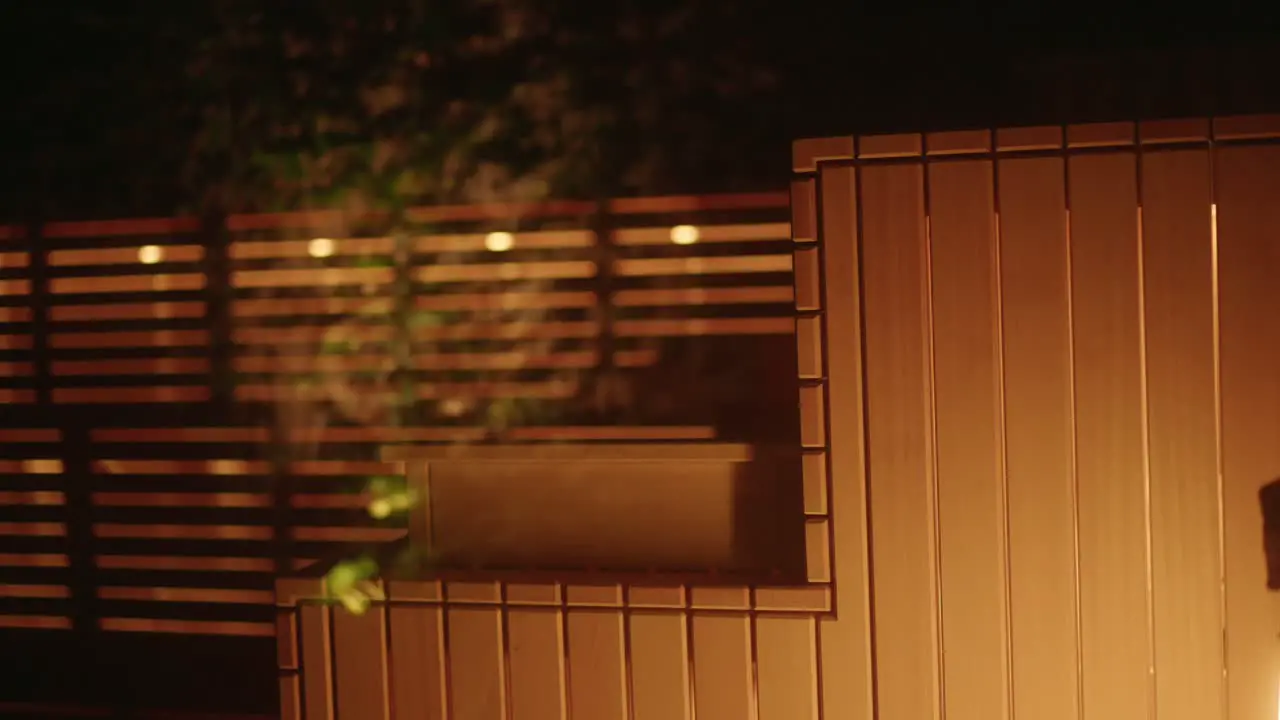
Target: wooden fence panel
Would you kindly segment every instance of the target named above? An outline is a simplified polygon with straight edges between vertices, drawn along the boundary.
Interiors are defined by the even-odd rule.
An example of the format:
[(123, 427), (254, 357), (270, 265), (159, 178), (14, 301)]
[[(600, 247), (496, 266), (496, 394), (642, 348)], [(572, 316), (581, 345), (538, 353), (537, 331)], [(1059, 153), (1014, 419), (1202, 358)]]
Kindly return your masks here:
[(1063, 160), (1059, 158), (1003, 159), (997, 162), (1000, 226), (1001, 291), (1004, 333), (1012, 652), (1014, 716), (1049, 720), (1075, 720), (1080, 717), (1075, 526), (1074, 455), (1069, 283)]
[(563, 613), (558, 610), (536, 609), (512, 609), (507, 613), (511, 695), (511, 720), (565, 720), (567, 710), (565, 702), (566, 683), (564, 663), (565, 654)]
[(33, 254), (26, 240), (16, 232), (6, 232), (0, 242), (0, 402), (12, 405), (34, 403), (38, 398), (35, 384), (37, 371), (33, 331), (35, 288), (32, 279)]
[(46, 229), (48, 248), (45, 260), (47, 267), (49, 372), (52, 384), (52, 402), (60, 404), (131, 404), (204, 402), (212, 398), (211, 351), (213, 340), (209, 325), (206, 249), (194, 227), (137, 224), (112, 228), (95, 224), (54, 225)]
[(818, 672), (815, 624), (813, 618), (795, 617), (759, 616), (755, 623), (757, 679), (758, 720), (818, 720)]
[(940, 716), (935, 481), (933, 434), (934, 429), (923, 169), (917, 164), (866, 167), (861, 172), (863, 281), (865, 299), (868, 466), (873, 562), (878, 707), (881, 715), (906, 720), (924, 720)]
[(303, 686), (304, 717), (308, 720), (334, 720), (332, 645), (331, 627), (332, 623), (331, 607), (318, 605), (304, 605), (298, 608), (300, 642), (301, 666), (306, 670)]
[(0, 533), (3, 549), (0, 553), (0, 627), (67, 630), (73, 628), (71, 562), (69, 552), (67, 506), (68, 485), (63, 462), (58, 458), (60, 431), (27, 429), (0, 431)]
[(497, 608), (452, 607), (447, 611), (451, 720), (505, 720), (508, 705), (501, 611)]
[[(855, 169), (847, 166), (824, 166), (820, 178), (823, 215), (821, 223), (822, 281), (824, 293), (823, 325), (826, 354), (827, 417), (829, 445), (826, 466), (832, 529), (831, 536), (833, 573), (843, 590), (836, 595), (835, 617), (824, 617), (819, 624), (822, 708), (829, 708), (830, 717), (842, 712), (855, 717), (871, 717), (874, 710), (870, 568), (863, 382), (862, 273), (860, 258), (858, 182)], [(800, 193), (815, 193), (811, 183), (799, 186)], [(801, 208), (817, 201), (811, 197)]]
[(688, 631), (686, 616), (682, 613), (643, 611), (632, 613), (629, 623), (631, 658), (631, 685), (634, 720), (690, 720), (692, 709)]
[(1226, 608), (1225, 625), (1228, 717), (1234, 720), (1268, 720), (1276, 715), (1280, 670), (1273, 599), (1268, 597), (1266, 569), (1260, 526), (1258, 490), (1280, 475), (1280, 372), (1276, 369), (1280, 350), (1280, 281), (1280, 255), (1276, 251), (1275, 229), (1280, 226), (1280, 209), (1273, 192), (1280, 182), (1280, 148), (1268, 147), (1220, 148), (1214, 151), (1220, 317), (1223, 507)]
[(338, 717), (344, 720), (390, 720), (390, 704), (387, 665), (387, 632), (385, 608), (379, 607), (360, 615), (339, 610), (334, 616), (333, 621), (336, 706)]
[(1220, 720), (1224, 718), (1221, 564), (1220, 555), (1218, 409), (1216, 353), (1216, 271), (1212, 232), (1210, 156), (1206, 149), (1145, 153), (1141, 159), (1143, 272), (1149, 423), (1153, 621), (1157, 720)]
[(628, 713), (625, 646), (622, 612), (610, 610), (573, 610), (568, 613), (567, 637), (568, 653), (569, 703), (574, 717), (588, 717), (603, 720), (626, 720)]
[(390, 627), (392, 709), (396, 720), (447, 720), (447, 655), (445, 645), (444, 611), (438, 606), (407, 605), (388, 608)]
[(1075, 378), (1075, 415), (1083, 705), (1086, 720), (1136, 720), (1149, 717), (1152, 692), (1149, 668), (1151, 644), (1148, 586), (1148, 540), (1145, 393), (1136, 163), (1135, 155), (1129, 152), (1071, 157), (1068, 163), (1070, 215), (1072, 337)]
[(692, 621), (694, 697), (695, 701), (695, 716), (701, 720), (733, 720), (755, 718), (755, 702), (752, 672), (752, 645), (750, 616), (743, 614), (695, 614)]
[(1008, 596), (1005, 477), (1003, 463), (1003, 409), (999, 294), (992, 162), (967, 160), (932, 163), (929, 167), (930, 248), (936, 388), (939, 520), (941, 545), (942, 646), (945, 650), (943, 671), (946, 717), (950, 720), (995, 720), (1009, 717)]

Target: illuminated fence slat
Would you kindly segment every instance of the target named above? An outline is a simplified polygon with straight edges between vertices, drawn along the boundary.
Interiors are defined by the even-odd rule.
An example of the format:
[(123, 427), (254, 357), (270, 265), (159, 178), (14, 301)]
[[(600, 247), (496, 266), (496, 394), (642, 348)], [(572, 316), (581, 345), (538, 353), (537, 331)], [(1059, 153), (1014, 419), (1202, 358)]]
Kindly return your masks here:
[(388, 237), (375, 237), (371, 238), (345, 238), (324, 244), (317, 243), (313, 240), (277, 240), (255, 241), (244, 240), (235, 242), (231, 245), (229, 253), (232, 260), (252, 260), (286, 258), (303, 258), (314, 257), (314, 250), (321, 247), (328, 251), (326, 256), (339, 257), (377, 255), (391, 255), (395, 249), (395, 239)]
[[(510, 250), (586, 248), (596, 244), (595, 234), (587, 230), (561, 230), (559, 231), (529, 231), (512, 234)], [(413, 250), (423, 253), (441, 253), (482, 252), (491, 249), (495, 241), (489, 234), (473, 233), (471, 234), (433, 235), (416, 237), (413, 241)]]
[[(760, 224), (743, 224), (702, 226), (696, 228), (697, 243), (726, 243), (768, 241), (785, 242), (790, 240), (790, 223), (762, 223)], [(624, 228), (615, 232), (614, 240), (617, 244), (625, 246), (666, 246), (673, 242), (673, 230), (669, 228)]]
[(140, 248), (126, 247), (52, 250), (47, 256), (48, 265), (55, 267), (123, 265), (135, 265), (139, 263), (152, 264), (156, 262), (197, 262), (203, 259), (205, 255), (204, 248), (194, 245), (169, 245), (162, 248), (155, 245), (145, 245)]
[(321, 298), (277, 298), (261, 300), (236, 300), (232, 306), (232, 315), (237, 318), (274, 317), (285, 317), (315, 315), (328, 315), (387, 314), (393, 307), (389, 299), (374, 299), (339, 297), (323, 297)]
[(197, 274), (157, 274), (153, 275), (136, 275), (101, 278), (57, 278), (50, 281), (50, 291), (57, 294), (135, 293), (140, 292), (189, 291), (200, 290), (205, 287), (205, 277)]
[(686, 305), (771, 304), (789, 303), (793, 301), (794, 291), (791, 285), (736, 288), (697, 288), (675, 289), (627, 290), (618, 291), (614, 297), (615, 305), (626, 307), (675, 306)]
[(500, 310), (570, 308), (590, 308), (597, 304), (596, 296), (589, 292), (514, 292), (503, 292), (458, 293), (446, 295), (419, 295), (414, 298), (414, 307), (423, 310)]
[(358, 268), (346, 267), (340, 268), (331, 267), (318, 270), (310, 268), (305, 268), (282, 270), (242, 270), (232, 273), (231, 286), (237, 288), (300, 288), (381, 285), (389, 285), (394, 279), (394, 271), (389, 268)]
[(614, 271), (623, 276), (691, 275), (789, 272), (792, 268), (791, 254), (781, 255), (689, 257), (685, 258), (651, 258), (618, 260)]
[(497, 263), (470, 265), (442, 265), (423, 267), (415, 271), (414, 278), (420, 282), (429, 283), (451, 283), (484, 281), (497, 282), (525, 280), (582, 279), (595, 277), (597, 270), (595, 263), (588, 261), (549, 262), (507, 263)]
[(9, 296), (24, 296), (30, 294), (31, 290), (31, 284), (29, 280), (23, 279), (0, 279), (0, 297)]

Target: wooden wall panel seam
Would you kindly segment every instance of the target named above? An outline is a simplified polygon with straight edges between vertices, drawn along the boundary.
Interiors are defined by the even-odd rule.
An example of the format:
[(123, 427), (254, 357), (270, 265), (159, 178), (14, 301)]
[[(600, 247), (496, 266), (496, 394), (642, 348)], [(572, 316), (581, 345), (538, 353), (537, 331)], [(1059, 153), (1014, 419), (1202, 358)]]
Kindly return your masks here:
[(1133, 161), (1136, 179), (1138, 322), (1139, 331), (1140, 401), (1141, 452), (1143, 479), (1144, 530), (1145, 596), (1146, 605), (1147, 663), (1150, 669), (1147, 680), (1147, 698), (1148, 718), (1157, 720), (1156, 652), (1153, 544), (1149, 375), (1145, 262), (1145, 242), (1142, 203), (1143, 191), (1143, 175), (1140, 155), (1135, 153)]
[(928, 372), (927, 384), (928, 446), (926, 453), (928, 468), (926, 505), (930, 523), (931, 541), (928, 554), (932, 569), (930, 590), (934, 603), (932, 617), (935, 652), (933, 667), (933, 680), (936, 696), (934, 710), (936, 716), (941, 719), (946, 713), (946, 670), (944, 659), (946, 655), (945, 630), (943, 610), (942, 551), (939, 475), (936, 333), (931, 213), (931, 199), (928, 165), (922, 161), (920, 179), (922, 198), (921, 210), (923, 227), (922, 245), (925, 340)]
[(835, 718), (834, 712), (873, 717), (876, 710), (869, 575), (862, 343), (861, 271), (859, 257), (861, 202), (857, 168), (845, 166), (825, 167), (819, 179), (820, 202), (819, 243), (822, 249), (824, 362), (830, 399), (826, 409), (829, 436), (841, 438), (840, 445), (828, 446), (827, 475), (833, 581), (838, 581), (832, 592), (833, 615), (822, 620), (816, 645), (820, 654), (819, 712)]

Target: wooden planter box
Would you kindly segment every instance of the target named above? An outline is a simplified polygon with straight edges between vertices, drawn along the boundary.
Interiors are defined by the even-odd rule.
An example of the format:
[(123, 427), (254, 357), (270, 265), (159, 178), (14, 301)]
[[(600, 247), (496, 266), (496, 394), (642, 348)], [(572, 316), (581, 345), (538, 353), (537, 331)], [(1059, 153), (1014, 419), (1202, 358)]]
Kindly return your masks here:
[[(388, 570), (380, 581), (388, 598), (358, 616), (323, 601), (323, 565), (277, 583), (282, 712), (283, 718), (565, 718), (626, 718), (632, 705), (637, 717), (684, 718), (696, 707), (720, 712), (768, 701), (800, 718), (813, 709), (814, 616), (831, 611), (827, 568), (805, 563), (805, 521), (796, 489), (799, 457), (763, 455), (742, 444), (636, 445), (393, 447), (384, 456), (402, 463), (411, 483), (430, 498), (412, 514), (410, 541), (430, 540), (439, 554), (434, 568)], [(771, 658), (758, 670), (753, 656), (757, 646)]]
[(803, 577), (803, 513), (798, 481), (798, 457), (761, 452), (743, 444), (647, 444), (601, 445), (574, 444), (420, 447), (389, 448), (383, 457), (402, 462), (409, 484), (423, 500), (411, 514), (410, 537), (417, 547), (431, 547), (434, 566), (455, 570), (488, 570), (569, 572), (672, 573), (720, 573), (766, 577)]

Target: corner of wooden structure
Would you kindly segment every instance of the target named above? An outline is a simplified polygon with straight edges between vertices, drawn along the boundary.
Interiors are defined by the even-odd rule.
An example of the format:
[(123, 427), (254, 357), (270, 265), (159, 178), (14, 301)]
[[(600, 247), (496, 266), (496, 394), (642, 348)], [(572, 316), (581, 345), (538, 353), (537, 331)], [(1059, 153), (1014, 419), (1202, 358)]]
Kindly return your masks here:
[(800, 139), (793, 142), (793, 171), (798, 173), (815, 172), (819, 162), (830, 160), (844, 160), (853, 159), (855, 153), (854, 136), (841, 136), (839, 137)]
[(318, 577), (286, 577), (275, 580), (275, 599), (277, 607), (284, 608), (294, 608), (302, 601), (324, 599), (323, 579)]

